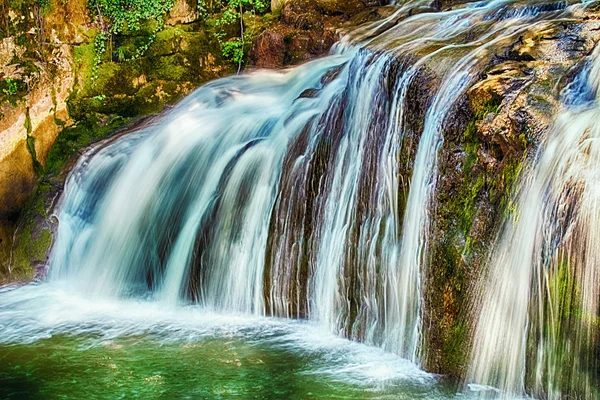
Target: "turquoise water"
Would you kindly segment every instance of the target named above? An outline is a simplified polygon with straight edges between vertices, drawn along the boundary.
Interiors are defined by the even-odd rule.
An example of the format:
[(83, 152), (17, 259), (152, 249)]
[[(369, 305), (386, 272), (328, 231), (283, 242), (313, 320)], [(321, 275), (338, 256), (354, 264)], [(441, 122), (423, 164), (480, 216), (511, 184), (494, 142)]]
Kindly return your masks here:
[(383, 350), (340, 338), (314, 324), (300, 321), (233, 315), (218, 315), (209, 310), (186, 306), (162, 309), (150, 299), (142, 301), (102, 301), (89, 299), (63, 291), (58, 284), (42, 284), (0, 290), (0, 399), (108, 399), (129, 398), (152, 399), (305, 399), (316, 398), (339, 399), (443, 399), (456, 397), (454, 386), (440, 377), (422, 371), (415, 365)]

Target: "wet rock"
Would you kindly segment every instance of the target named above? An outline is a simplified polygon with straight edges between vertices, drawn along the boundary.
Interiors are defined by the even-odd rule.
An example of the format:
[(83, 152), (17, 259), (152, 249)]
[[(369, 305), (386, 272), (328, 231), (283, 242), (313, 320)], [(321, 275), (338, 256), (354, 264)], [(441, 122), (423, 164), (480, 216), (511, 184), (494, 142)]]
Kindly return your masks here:
[(316, 0), (294, 0), (286, 2), (281, 12), (281, 22), (293, 28), (304, 30), (316, 29), (323, 30), (323, 15)]
[(314, 98), (318, 96), (319, 92), (319, 90), (317, 89), (306, 89), (306, 90), (302, 92), (299, 96), (299, 98)]
[(338, 30), (350, 21), (354, 23), (374, 18), (381, 18), (374, 9), (368, 10), (366, 4), (357, 0), (350, 1), (330, 0), (289, 0), (282, 6), (280, 20), (269, 27), (254, 40), (249, 62), (251, 67), (264, 68), (273, 68), (282, 67), (299, 63), (324, 55), (339, 38)]
[(581, 63), (599, 41), (597, 14), (588, 11), (587, 18), (580, 16), (576, 21), (547, 24), (540, 28), (530, 29), (505, 46), (499, 46), (480, 76), (467, 92), (461, 103), (452, 111), (444, 130), (445, 141), (438, 155), (439, 176), (435, 193), (430, 255), (432, 263), (425, 276), (426, 286), (424, 324), (427, 328), (425, 334), (425, 365), (430, 370), (461, 378), (465, 374), (471, 326), (469, 295), (475, 282), (472, 277), (481, 276), (491, 246), (506, 214), (510, 213), (516, 182), (526, 159), (533, 156), (544, 139), (561, 104), (561, 91)]

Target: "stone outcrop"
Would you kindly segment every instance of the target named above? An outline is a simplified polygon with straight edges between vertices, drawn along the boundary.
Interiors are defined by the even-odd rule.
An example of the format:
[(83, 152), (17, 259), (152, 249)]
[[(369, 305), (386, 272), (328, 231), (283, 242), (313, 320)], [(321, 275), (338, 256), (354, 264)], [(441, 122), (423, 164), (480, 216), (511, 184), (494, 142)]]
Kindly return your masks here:
[(280, 3), (278, 10), (280, 14), (279, 20), (266, 29), (254, 40), (249, 62), (251, 67), (262, 68), (279, 68), (304, 62), (325, 55), (336, 41), (340, 38), (340, 29), (358, 24), (373, 18), (381, 18), (376, 9), (367, 7), (380, 5), (380, 2), (366, 2), (359, 0), (290, 0)]
[[(35, 2), (21, 2), (14, 6), (4, 4), (6, 23), (0, 31), (0, 121), (0, 282), (7, 270), (16, 279), (28, 279), (31, 275), (29, 267), (22, 271), (10, 266), (13, 259), (12, 243), (19, 214), (29, 200), (48, 157), (50, 149), (64, 126), (72, 122), (67, 110), (67, 99), (75, 82), (72, 60), (72, 44), (81, 39), (80, 27), (86, 25), (85, 3), (81, 1), (59, 3), (46, 9)], [(33, 258), (45, 260), (45, 249), (41, 254)]]
[(470, 322), (475, 319), (470, 313), (469, 294), (483, 270), (501, 223), (506, 216), (514, 212), (514, 186), (524, 167), (526, 160), (534, 157), (561, 105), (561, 93), (600, 39), (600, 13), (590, 12), (568, 22), (557, 22), (529, 30), (508, 46), (505, 52), (495, 54), (490, 64), (453, 112), (444, 133), (445, 141), (438, 155), (439, 177), (435, 193), (429, 266), (425, 282), (425, 346), (428, 350), (424, 360), (428, 370), (458, 376), (463, 376), (466, 368)]

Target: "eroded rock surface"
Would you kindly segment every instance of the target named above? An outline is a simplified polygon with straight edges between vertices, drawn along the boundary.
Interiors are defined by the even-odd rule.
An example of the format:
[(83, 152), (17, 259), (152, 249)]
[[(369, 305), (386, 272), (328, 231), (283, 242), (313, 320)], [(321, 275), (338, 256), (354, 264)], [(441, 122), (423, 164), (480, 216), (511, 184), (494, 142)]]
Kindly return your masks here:
[(491, 63), (455, 110), (444, 134), (445, 142), (438, 156), (440, 174), (435, 195), (434, 223), (430, 241), (431, 262), (426, 279), (424, 327), (428, 327), (425, 332), (426, 364), (430, 370), (460, 376), (465, 373), (469, 328), (468, 321), (474, 318), (469, 313), (468, 294), (481, 275), (502, 220), (513, 211), (515, 183), (524, 170), (525, 161), (532, 158), (545, 139), (554, 118), (561, 106), (561, 92), (577, 72), (600, 39), (600, 14), (590, 12), (574, 21), (557, 22), (526, 32), (509, 46), (507, 51), (495, 54)]

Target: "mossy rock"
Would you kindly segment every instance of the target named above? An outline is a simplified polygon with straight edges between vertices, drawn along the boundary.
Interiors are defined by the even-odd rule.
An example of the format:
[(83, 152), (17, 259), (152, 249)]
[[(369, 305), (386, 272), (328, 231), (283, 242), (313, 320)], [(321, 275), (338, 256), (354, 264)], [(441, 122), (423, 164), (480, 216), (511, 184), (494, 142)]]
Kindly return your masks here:
[(26, 206), (12, 232), (12, 241), (6, 248), (9, 256), (0, 267), (0, 282), (28, 282), (42, 275), (53, 240), (53, 221), (49, 220), (46, 205), (47, 198), (43, 194), (50, 192), (51, 188), (48, 184), (38, 184), (34, 194)]
[(173, 104), (194, 88), (208, 81), (233, 72), (228, 61), (223, 60), (219, 43), (211, 33), (212, 27), (206, 23), (195, 23), (184, 26), (168, 26), (157, 34), (145, 55), (139, 58), (135, 51), (143, 44), (152, 39), (142, 31), (130, 36), (125, 35), (115, 36), (111, 56), (105, 57), (99, 65), (94, 65), (95, 52), (93, 43), (86, 43), (74, 48), (74, 57), (79, 79), (72, 94), (68, 100), (69, 112), (72, 118), (78, 121), (86, 120), (88, 114), (118, 115), (124, 117), (133, 117), (159, 112), (168, 104)]

